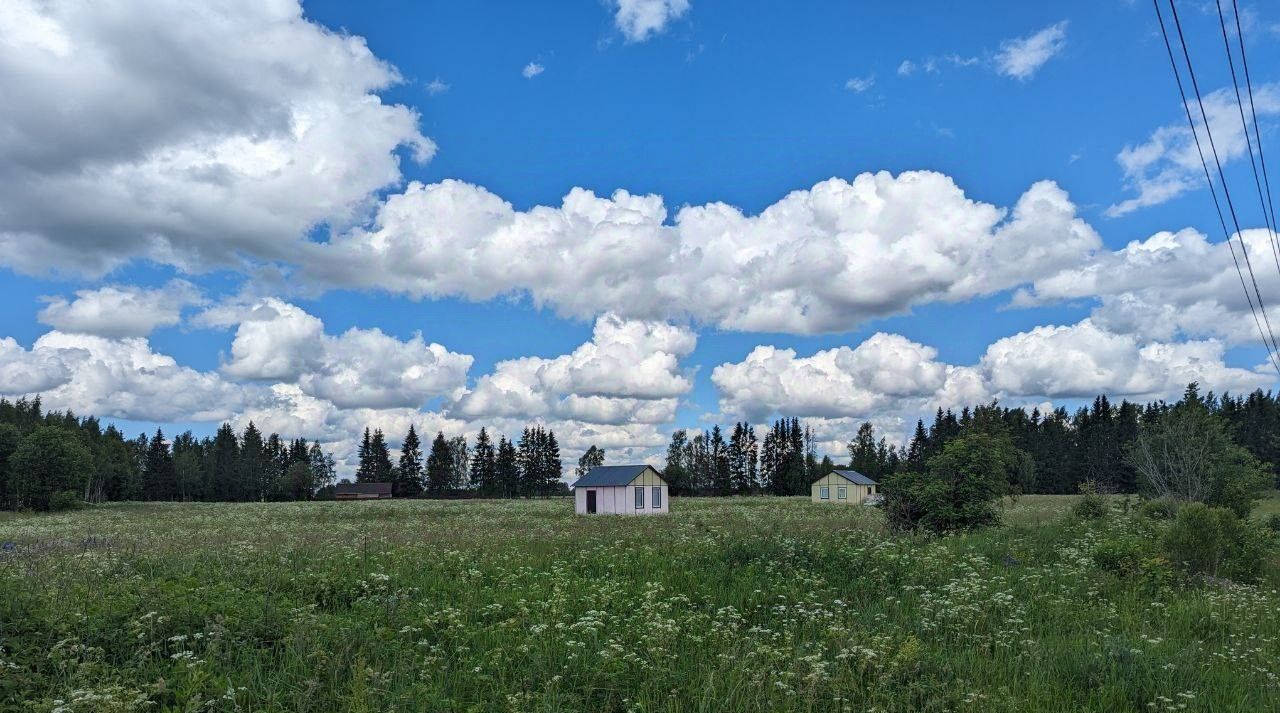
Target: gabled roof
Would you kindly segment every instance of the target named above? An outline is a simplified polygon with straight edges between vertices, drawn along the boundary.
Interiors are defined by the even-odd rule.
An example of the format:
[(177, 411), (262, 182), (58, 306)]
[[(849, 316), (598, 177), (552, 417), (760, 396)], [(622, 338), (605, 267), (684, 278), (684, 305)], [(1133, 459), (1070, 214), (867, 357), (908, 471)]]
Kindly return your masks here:
[(335, 494), (357, 494), (388, 495), (392, 494), (392, 484), (384, 482), (367, 482), (365, 483), (337, 483), (335, 486)]
[(867, 486), (879, 484), (877, 482), (858, 472), (850, 469), (844, 469), (842, 470), (834, 470), (833, 473), (854, 484)]
[(583, 487), (605, 487), (624, 486), (630, 484), (633, 480), (647, 469), (651, 469), (661, 477), (657, 470), (646, 464), (632, 465), (600, 466), (593, 468), (585, 475), (573, 484), (572, 488)]

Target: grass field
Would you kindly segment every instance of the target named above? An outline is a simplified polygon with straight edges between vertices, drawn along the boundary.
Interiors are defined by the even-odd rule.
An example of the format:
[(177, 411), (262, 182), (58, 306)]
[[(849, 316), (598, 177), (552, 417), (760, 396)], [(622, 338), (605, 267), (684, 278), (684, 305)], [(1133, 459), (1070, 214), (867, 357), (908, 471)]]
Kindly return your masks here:
[(1029, 496), (1005, 506), (1006, 527), (938, 540), (890, 538), (874, 509), (811, 504), (805, 499), (674, 499), (670, 516), (658, 518), (574, 517), (570, 501), (221, 504), (122, 504), (59, 515), (0, 515), (0, 539), (17, 545), (0, 556), (0, 700), (4, 709), (47, 711), (578, 711), (1263, 711), (1280, 709), (1280, 574), (1273, 560), (1258, 586), (1118, 575), (1098, 570), (1091, 553), (1107, 537), (1150, 537), (1157, 523), (1118, 513), (1095, 523), (1069, 516), (1071, 497)]

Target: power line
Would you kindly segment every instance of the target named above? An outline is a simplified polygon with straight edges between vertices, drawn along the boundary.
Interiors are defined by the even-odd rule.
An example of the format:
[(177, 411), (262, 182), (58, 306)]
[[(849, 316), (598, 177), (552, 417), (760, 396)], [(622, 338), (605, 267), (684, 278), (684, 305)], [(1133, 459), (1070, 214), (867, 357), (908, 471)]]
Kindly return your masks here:
[(1216, 0), (1222, 34), (1232, 81), (1232, 85), (1236, 98), (1236, 103), (1245, 139), (1258, 197), (1268, 238), (1268, 243), (1271, 248), (1276, 262), (1277, 274), (1280, 275), (1280, 254), (1275, 247), (1273, 223), (1268, 213), (1267, 200), (1264, 196), (1257, 163), (1253, 149), (1253, 141), (1249, 131), (1249, 125), (1244, 112), (1244, 103), (1240, 92), (1231, 45), (1229, 41), (1221, 0)]
[(1280, 343), (1275, 338), (1250, 259), (1247, 246), (1243, 239), (1242, 229), (1236, 212), (1213, 136), (1191, 59), (1174, 0), (1168, 0), (1178, 34), (1189, 77), (1196, 97), (1204, 128), (1216, 166), (1220, 184), (1235, 228), (1235, 233), (1240, 245), (1254, 290), (1260, 312), (1273, 348), (1280, 352)]
[[(1256, 325), (1273, 367), (1280, 373), (1280, 366), (1273, 347), (1274, 339), (1270, 342), (1257, 313), (1252, 296), (1245, 281), (1242, 269), (1227, 227), (1220, 202), (1212, 180), (1196, 126), (1190, 110), (1186, 93), (1172, 48), (1160, 6), (1160, 0), (1153, 0), (1163, 38), (1188, 122), (1193, 136), (1204, 174), (1222, 230), (1232, 254), (1234, 264)], [(1187, 57), (1189, 71), (1190, 64), (1184, 40), (1183, 45), (1184, 53)], [(1173, 0), (1169, 0), (1171, 8), (1174, 12), (1176, 21), (1176, 9), (1173, 5)], [(1206, 116), (1205, 127), (1207, 133), (1209, 128)], [(1223, 185), (1224, 195), (1226, 192), (1225, 179)], [(1201, 102), (1202, 115), (1204, 114)]]
[[(1251, 80), (1248, 66), (1242, 27), (1237, 0), (1232, 0), (1233, 11), (1237, 33), (1241, 62), (1246, 83), (1249, 105), (1258, 151), (1258, 159), (1261, 166), (1267, 204), (1264, 208), (1264, 218), (1269, 210), (1270, 224), (1270, 234), (1273, 252), (1276, 260), (1278, 272), (1280, 272), (1280, 239), (1277, 235), (1280, 225), (1277, 220), (1267, 168), (1263, 151), (1261, 135), (1257, 119)], [(1220, 0), (1218, 0), (1220, 19), (1222, 14)], [(1257, 180), (1257, 168), (1255, 167), (1255, 183)], [(1248, 139), (1248, 130), (1246, 125), (1246, 139)], [(1237, 85), (1237, 100), (1239, 104), (1238, 89)]]

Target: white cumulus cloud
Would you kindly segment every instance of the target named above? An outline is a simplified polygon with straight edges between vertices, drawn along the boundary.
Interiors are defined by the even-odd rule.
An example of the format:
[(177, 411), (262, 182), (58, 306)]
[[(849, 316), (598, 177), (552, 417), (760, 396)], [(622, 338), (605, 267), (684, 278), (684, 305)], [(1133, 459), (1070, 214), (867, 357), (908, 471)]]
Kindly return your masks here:
[(562, 419), (596, 424), (663, 423), (673, 420), (679, 397), (692, 389), (691, 380), (678, 363), (696, 347), (696, 336), (688, 329), (663, 323), (622, 319), (609, 313), (597, 319), (592, 340), (569, 353), (555, 358), (528, 357), (500, 362), (491, 373), (480, 378), (474, 389), (463, 395), (449, 413), (471, 419), (488, 417)]
[(376, 93), (401, 80), (395, 69), (374, 56), (361, 38), (339, 34), (307, 20), (296, 0), (231, 0), (191, 3), (145, 0), (128, 3), (6, 0), (0, 13), (0, 95), (9, 98), (0, 109), (0, 255), (0, 264), (32, 273), (65, 270), (98, 274), (138, 257), (195, 269), (235, 263), (243, 256), (280, 260), (315, 224), (347, 225), (365, 216), (378, 190), (401, 181), (396, 148), (407, 145), (420, 161), (431, 157), (435, 145), (419, 132), (417, 113), (403, 106), (383, 104)]
[(430, 398), (439, 396), (452, 397), (462, 392), (473, 357), (452, 352), (438, 343), (428, 343), (418, 334), (403, 342), (377, 329), (352, 328), (340, 335), (325, 335), (322, 321), (294, 305), (271, 297), (248, 310), (239, 323), (231, 348), (231, 359), (221, 368), (225, 374), (244, 379), (296, 383), (305, 394), (327, 400), (342, 408), (365, 408), (419, 407)]
[(382, 289), (418, 297), (458, 296), (480, 301), (507, 294), (524, 294), (564, 315), (587, 318), (609, 310), (627, 319), (693, 319), (733, 330), (802, 333), (845, 331), (868, 319), (903, 313), (913, 306), (937, 301), (957, 302), (1002, 291), (1081, 262), (1101, 246), (1100, 238), (1077, 214), (1064, 190), (1048, 180), (1033, 184), (1010, 211), (968, 198), (949, 177), (925, 170), (892, 175), (886, 172), (861, 174), (851, 181), (834, 178), (792, 193), (754, 216), (722, 202), (682, 207), (670, 223), (661, 197), (618, 191), (606, 198), (576, 187), (558, 207), (538, 206), (523, 212), (481, 187), (455, 180), (432, 184), (411, 183), (404, 193), (388, 198), (373, 225), (306, 248), (303, 279), (318, 284)]
[(157, 328), (174, 326), (180, 323), (182, 308), (202, 302), (199, 290), (188, 281), (175, 280), (157, 289), (146, 289), (132, 285), (110, 285), (95, 289), (77, 290), (73, 301), (63, 297), (47, 298), (47, 305), (37, 314), (40, 321), (64, 332), (74, 332), (109, 337), (147, 336)]
[(247, 390), (212, 373), (201, 372), (178, 364), (172, 357), (154, 352), (146, 338), (107, 339), (99, 336), (51, 331), (38, 338), (30, 350), (23, 350), (10, 339), (0, 340), (0, 394), (14, 397), (39, 391), (45, 408), (59, 410), (71, 409), (79, 414), (158, 422), (187, 421), (214, 421), (229, 418), (245, 403)]

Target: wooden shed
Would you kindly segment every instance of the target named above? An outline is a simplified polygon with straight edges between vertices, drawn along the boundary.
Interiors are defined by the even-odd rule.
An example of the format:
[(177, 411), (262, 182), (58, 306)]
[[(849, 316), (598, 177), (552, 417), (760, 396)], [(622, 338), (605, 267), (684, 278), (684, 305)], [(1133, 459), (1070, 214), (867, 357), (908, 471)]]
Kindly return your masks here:
[(856, 471), (849, 469), (840, 469), (820, 478), (811, 485), (811, 501), (816, 502), (827, 502), (843, 504), (860, 504), (868, 497), (878, 493), (878, 483)]
[(604, 514), (649, 515), (668, 513), (669, 489), (668, 484), (659, 472), (650, 465), (597, 466), (572, 485), (575, 496), (575, 511), (579, 514)]
[(335, 485), (334, 496), (336, 500), (392, 499), (392, 484), (381, 482), (357, 483), (342, 482)]

